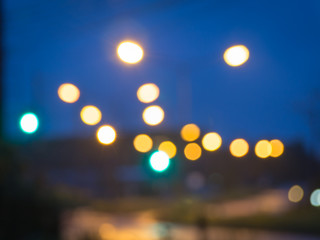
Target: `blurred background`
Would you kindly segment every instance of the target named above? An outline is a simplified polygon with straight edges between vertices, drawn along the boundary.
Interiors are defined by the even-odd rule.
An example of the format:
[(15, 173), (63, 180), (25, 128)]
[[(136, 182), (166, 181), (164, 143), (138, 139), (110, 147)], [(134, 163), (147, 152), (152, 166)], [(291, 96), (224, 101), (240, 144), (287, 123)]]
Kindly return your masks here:
[(320, 95), (319, 73), (320, 37), (320, 2), (316, 0), (299, 1), (207, 0), (54, 0), (2, 0), (0, 6), (0, 61), (1, 65), (0, 92), (0, 239), (125, 240), (196, 240), (307, 240), (320, 239)]

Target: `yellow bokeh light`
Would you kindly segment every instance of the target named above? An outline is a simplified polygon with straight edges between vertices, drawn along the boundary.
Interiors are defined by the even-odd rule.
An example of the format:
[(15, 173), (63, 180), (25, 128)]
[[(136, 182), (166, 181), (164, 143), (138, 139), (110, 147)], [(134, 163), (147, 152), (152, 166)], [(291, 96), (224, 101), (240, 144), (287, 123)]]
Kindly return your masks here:
[(219, 134), (214, 132), (210, 132), (205, 135), (202, 140), (202, 145), (205, 150), (210, 151), (214, 151), (220, 148), (221, 144), (222, 144), (222, 140)]
[(226, 63), (231, 66), (236, 67), (241, 65), (245, 63), (249, 58), (249, 52), (248, 48), (243, 45), (237, 45), (229, 48), (225, 51), (223, 57)]
[(191, 143), (187, 144), (184, 150), (185, 157), (189, 160), (190, 160), (194, 161), (199, 159), (201, 157), (202, 151), (200, 146), (196, 143)]
[(269, 157), (272, 151), (272, 147), (269, 141), (265, 140), (261, 140), (256, 144), (255, 149), (255, 151), (256, 155), (260, 158), (265, 158)]
[(116, 229), (112, 224), (105, 223), (101, 225), (99, 229), (99, 234), (100, 232), (101, 239), (106, 240), (110, 240), (115, 239), (115, 238), (117, 234)]
[(182, 128), (180, 133), (183, 140), (186, 141), (190, 142), (194, 141), (199, 138), (200, 134), (200, 128), (195, 124), (187, 124)]
[(175, 145), (175, 144), (170, 141), (165, 141), (163, 142), (159, 145), (158, 150), (161, 151), (165, 152), (169, 157), (170, 159), (174, 157), (176, 155), (177, 149)]
[(101, 112), (97, 107), (90, 105), (83, 107), (80, 113), (80, 116), (82, 120), (85, 124), (91, 125), (95, 125), (99, 123), (101, 120), (102, 116)]
[(299, 185), (295, 185), (291, 187), (288, 193), (288, 197), (289, 201), (296, 203), (301, 201), (304, 195), (304, 192), (302, 188)]
[(135, 137), (133, 143), (135, 149), (140, 152), (145, 153), (151, 150), (153, 145), (153, 141), (152, 140), (148, 135), (144, 134), (140, 134)]
[(144, 53), (142, 47), (137, 44), (133, 42), (129, 41), (125, 41), (121, 43), (120, 43), (117, 49), (117, 53), (120, 59), (126, 63), (130, 64), (134, 64), (139, 62), (142, 60)]
[(69, 83), (64, 83), (66, 84), (62, 84), (58, 89), (58, 95), (61, 100), (67, 103), (72, 103), (76, 102), (79, 98), (80, 96), (80, 92), (78, 88), (74, 85)]
[(230, 145), (230, 150), (231, 154), (235, 157), (242, 157), (246, 155), (248, 153), (249, 149), (249, 144), (245, 141), (247, 140), (241, 139), (236, 139), (232, 141)]
[(116, 132), (114, 128), (112, 126), (108, 125), (104, 125), (100, 127), (97, 132), (97, 138), (100, 143), (107, 145), (111, 144), (115, 141), (116, 137)]
[(154, 105), (146, 108), (143, 112), (142, 116), (145, 123), (152, 126), (160, 124), (163, 121), (164, 117), (164, 112), (162, 108), (158, 106)]
[(140, 87), (139, 88), (137, 92), (137, 96), (139, 100), (140, 101), (144, 103), (150, 103), (156, 100), (159, 96), (160, 91), (159, 90), (158, 86), (152, 83), (149, 83), (145, 84)]
[(278, 157), (282, 155), (284, 151), (284, 147), (283, 143), (279, 140), (275, 139), (273, 140), (271, 140), (270, 143), (272, 147), (272, 151), (270, 155), (272, 157)]

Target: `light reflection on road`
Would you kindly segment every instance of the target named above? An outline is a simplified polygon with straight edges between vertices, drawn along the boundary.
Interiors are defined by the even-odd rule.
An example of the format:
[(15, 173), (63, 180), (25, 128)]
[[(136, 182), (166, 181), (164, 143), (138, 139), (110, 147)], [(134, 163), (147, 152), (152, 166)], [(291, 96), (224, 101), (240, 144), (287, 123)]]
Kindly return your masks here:
[(157, 222), (153, 216), (152, 212), (145, 212), (137, 214), (125, 215), (111, 215), (82, 208), (74, 211), (66, 213), (63, 217), (62, 236), (64, 240), (77, 240), (86, 238), (94, 240), (98, 239), (105, 240), (319, 240), (320, 238), (316, 237), (310, 237), (302, 235), (297, 235), (254, 230), (244, 229), (235, 229), (211, 227), (204, 232), (195, 226), (190, 226)]

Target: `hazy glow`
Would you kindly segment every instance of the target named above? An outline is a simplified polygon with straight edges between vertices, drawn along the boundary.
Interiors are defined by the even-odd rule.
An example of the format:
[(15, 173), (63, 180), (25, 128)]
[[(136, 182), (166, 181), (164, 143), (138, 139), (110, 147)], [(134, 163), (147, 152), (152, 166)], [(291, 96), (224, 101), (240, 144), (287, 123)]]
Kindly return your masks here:
[(183, 140), (189, 142), (194, 141), (199, 138), (200, 134), (200, 128), (195, 124), (187, 124), (182, 128), (180, 133)]
[(81, 118), (84, 123), (90, 125), (94, 125), (98, 124), (101, 120), (102, 115), (100, 111), (97, 107), (88, 105), (90, 106), (87, 106), (83, 107), (80, 113)]
[(143, 54), (143, 49), (137, 44), (129, 41), (125, 41), (125, 42), (120, 43), (117, 49), (117, 53), (120, 59), (125, 62), (130, 64), (134, 64), (139, 62), (142, 60), (144, 53)]
[(137, 92), (137, 96), (139, 100), (140, 101), (144, 103), (150, 103), (156, 100), (159, 96), (160, 91), (157, 85), (156, 85), (152, 83), (149, 83), (145, 84), (140, 87), (139, 88)]
[(208, 133), (203, 137), (202, 142), (203, 148), (208, 151), (214, 151), (220, 148), (221, 144), (222, 144), (222, 140), (219, 134), (218, 134), (214, 132), (209, 132), (211, 133)]
[(186, 181), (186, 185), (187, 185), (189, 189), (194, 190), (198, 190), (202, 188), (205, 184), (205, 179), (203, 175), (199, 172), (191, 172), (191, 173), (187, 175)]
[(110, 240), (115, 238), (116, 236), (116, 230), (114, 226), (110, 224), (106, 223), (105, 223), (100, 226), (99, 231), (100, 235), (103, 240)]
[(278, 157), (282, 155), (284, 151), (284, 147), (283, 143), (279, 140), (275, 139), (273, 140), (271, 140), (270, 143), (272, 147), (272, 151), (270, 155), (272, 157)]
[(169, 165), (170, 161), (169, 157), (168, 156), (165, 152), (159, 151), (157, 151), (153, 153), (150, 158), (150, 166), (151, 166), (153, 170), (160, 172), (161, 172), (167, 169)]
[(230, 145), (230, 150), (231, 154), (235, 157), (241, 157), (245, 156), (248, 152), (249, 150), (249, 146), (245, 139), (236, 139), (232, 141)]
[(144, 134), (140, 134), (135, 137), (133, 143), (135, 149), (140, 152), (144, 153), (150, 151), (153, 145), (153, 141), (152, 140), (148, 135)]
[(300, 186), (296, 185), (295, 185), (291, 187), (288, 193), (288, 197), (289, 201), (296, 203), (301, 201), (304, 195), (304, 191), (303, 190)]
[(112, 127), (108, 125), (104, 125), (100, 127), (97, 132), (97, 138), (99, 142), (103, 144), (108, 145), (114, 142), (116, 138), (116, 132), (113, 127)]
[(163, 121), (164, 117), (164, 112), (162, 108), (158, 106), (155, 105), (147, 107), (143, 112), (143, 116), (142, 114), (143, 120), (144, 120), (146, 124), (154, 126), (159, 124)]
[(79, 98), (80, 96), (80, 92), (78, 88), (74, 85), (69, 83), (64, 83), (66, 84), (62, 84), (58, 89), (58, 95), (61, 100), (67, 103), (72, 103), (76, 102)]
[(189, 160), (193, 160), (191, 161), (197, 160), (201, 157), (202, 151), (200, 146), (196, 143), (191, 143), (187, 144), (184, 150), (185, 157)]
[(269, 157), (272, 151), (272, 146), (269, 141), (265, 140), (261, 140), (256, 144), (255, 149), (255, 151), (256, 155), (260, 158), (265, 158)]
[(233, 46), (227, 49), (224, 54), (223, 57), (226, 63), (231, 66), (235, 67), (239, 66), (243, 64), (248, 60), (249, 56), (249, 50), (243, 45), (235, 45), (237, 46)]
[(159, 145), (159, 146), (158, 150), (161, 151), (165, 152), (169, 157), (170, 159), (174, 157), (176, 154), (177, 149), (175, 145), (170, 141), (165, 141), (163, 142)]
[(310, 201), (312, 206), (317, 207), (319, 207), (320, 205), (320, 189), (317, 189), (313, 191), (310, 197)]
[(38, 120), (37, 116), (33, 113), (27, 113), (23, 115), (20, 120), (20, 126), (23, 132), (30, 134), (35, 132), (38, 128), (39, 123)]

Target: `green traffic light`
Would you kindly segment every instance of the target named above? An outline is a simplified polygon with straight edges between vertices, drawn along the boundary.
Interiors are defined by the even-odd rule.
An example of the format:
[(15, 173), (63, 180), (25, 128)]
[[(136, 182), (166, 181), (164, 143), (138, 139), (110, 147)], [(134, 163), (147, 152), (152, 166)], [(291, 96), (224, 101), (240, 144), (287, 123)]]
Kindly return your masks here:
[(151, 156), (149, 160), (150, 165), (153, 170), (157, 172), (162, 172), (166, 170), (169, 166), (170, 164), (170, 160), (168, 156), (165, 152), (161, 151), (155, 151)]
[(21, 117), (20, 122), (20, 127), (23, 132), (29, 134), (31, 134), (37, 131), (39, 123), (37, 116), (33, 113), (29, 112), (30, 113), (26, 113)]

